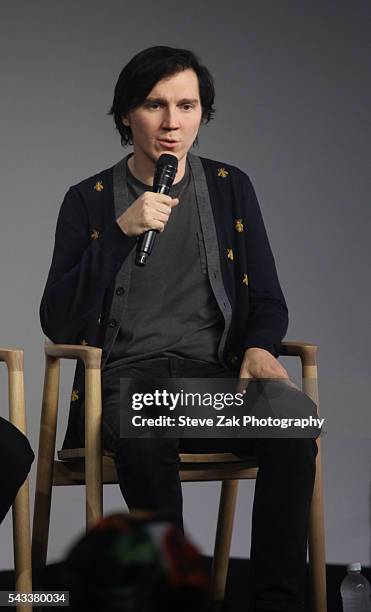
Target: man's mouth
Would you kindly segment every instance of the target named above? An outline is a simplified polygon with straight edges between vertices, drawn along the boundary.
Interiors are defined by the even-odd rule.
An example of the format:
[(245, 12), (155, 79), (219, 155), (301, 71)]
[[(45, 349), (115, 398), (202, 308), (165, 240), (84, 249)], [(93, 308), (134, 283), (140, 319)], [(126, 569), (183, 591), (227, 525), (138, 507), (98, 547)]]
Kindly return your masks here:
[(165, 139), (159, 139), (159, 141), (162, 147), (169, 148), (174, 148), (179, 142), (180, 141)]

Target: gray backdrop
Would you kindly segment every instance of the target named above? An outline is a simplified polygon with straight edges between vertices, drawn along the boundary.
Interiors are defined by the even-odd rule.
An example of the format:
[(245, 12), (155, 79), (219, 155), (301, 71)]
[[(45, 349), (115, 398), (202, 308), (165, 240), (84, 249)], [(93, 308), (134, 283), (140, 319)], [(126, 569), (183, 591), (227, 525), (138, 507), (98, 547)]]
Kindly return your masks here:
[[(260, 201), (290, 313), (288, 339), (304, 340), (319, 344), (320, 397), (322, 414), (327, 420), (323, 440), (327, 557), (332, 564), (358, 561), (370, 565), (370, 408), (368, 396), (370, 329), (369, 320), (369, 247), (370, 215), (368, 201), (370, 190), (370, 26), (371, 6), (369, 2), (220, 1), (156, 2), (38, 1), (32, 3), (16, 0), (0, 3), (1, 110), (1, 220), (0, 233), (1, 289), (0, 344), (24, 348), (29, 438), (37, 450), (43, 370), (43, 338), (38, 318), (38, 308), (51, 258), (56, 218), (64, 194), (70, 185), (116, 162), (124, 154), (110, 117), (105, 116), (112, 100), (113, 88), (121, 68), (138, 50), (158, 43), (192, 48), (208, 66), (215, 77), (217, 114), (214, 121), (201, 129), (197, 153), (239, 166), (251, 176)], [(54, 490), (49, 560), (59, 559), (84, 527), (83, 489), (77, 487)], [(188, 484), (184, 486), (185, 523), (190, 534), (205, 553), (212, 553), (219, 484)], [(253, 483), (241, 483), (232, 549), (233, 556), (248, 557)], [(12, 566), (11, 516), (0, 529), (0, 568)], [(60, 409), (64, 417), (58, 434), (61, 443), (72, 380), (72, 366), (65, 365)], [(105, 512), (122, 509), (123, 503), (117, 485), (105, 488)], [(1, 368), (1, 414), (8, 413), (5, 367)], [(298, 364), (285, 360), (294, 379), (298, 380)], [(36, 466), (31, 475), (32, 501)]]

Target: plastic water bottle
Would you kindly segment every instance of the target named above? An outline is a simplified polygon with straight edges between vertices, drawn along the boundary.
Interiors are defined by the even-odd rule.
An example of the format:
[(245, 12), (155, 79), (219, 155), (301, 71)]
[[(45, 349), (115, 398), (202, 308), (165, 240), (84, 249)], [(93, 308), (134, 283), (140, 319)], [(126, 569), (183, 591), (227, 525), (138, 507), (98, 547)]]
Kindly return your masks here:
[(343, 607), (343, 612), (371, 612), (370, 585), (368, 581), (361, 573), (361, 563), (352, 563), (347, 566), (347, 574), (343, 580), (340, 588)]

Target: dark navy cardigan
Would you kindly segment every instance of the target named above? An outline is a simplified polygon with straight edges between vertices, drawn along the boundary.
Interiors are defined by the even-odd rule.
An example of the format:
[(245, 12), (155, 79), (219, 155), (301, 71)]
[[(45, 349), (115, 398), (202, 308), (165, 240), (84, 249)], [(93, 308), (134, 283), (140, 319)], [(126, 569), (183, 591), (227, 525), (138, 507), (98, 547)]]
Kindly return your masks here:
[[(120, 326), (120, 320), (130, 284), (131, 253), (136, 243), (136, 238), (126, 236), (115, 221), (128, 205), (125, 175), (127, 156), (117, 164), (71, 187), (65, 197), (58, 216), (53, 257), (40, 308), (41, 323), (44, 332), (54, 343), (81, 344), (103, 347), (102, 364), (104, 366)], [(231, 165), (188, 154), (194, 181), (208, 261), (209, 280), (225, 320), (225, 328), (219, 354), (220, 360), (228, 367), (239, 370), (245, 349), (252, 347), (264, 348), (277, 357), (288, 326), (288, 311), (278, 279), (274, 260), (253, 186), (248, 176), (239, 169)], [(70, 448), (77, 446), (77, 419), (84, 396), (84, 373), (82, 363), (77, 362), (67, 431), (63, 447)]]

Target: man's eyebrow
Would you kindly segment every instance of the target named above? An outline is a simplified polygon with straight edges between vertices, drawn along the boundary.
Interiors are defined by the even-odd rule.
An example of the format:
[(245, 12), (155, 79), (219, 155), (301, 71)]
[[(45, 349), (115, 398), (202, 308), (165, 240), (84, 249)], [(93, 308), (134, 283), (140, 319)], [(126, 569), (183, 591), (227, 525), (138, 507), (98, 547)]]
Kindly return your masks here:
[[(163, 98), (159, 97), (147, 97), (145, 101), (147, 103), (159, 103), (166, 104), (167, 100)], [(190, 99), (192, 98), (184, 98), (178, 101), (178, 103), (183, 104), (195, 104), (199, 102), (200, 101), (196, 98)]]

